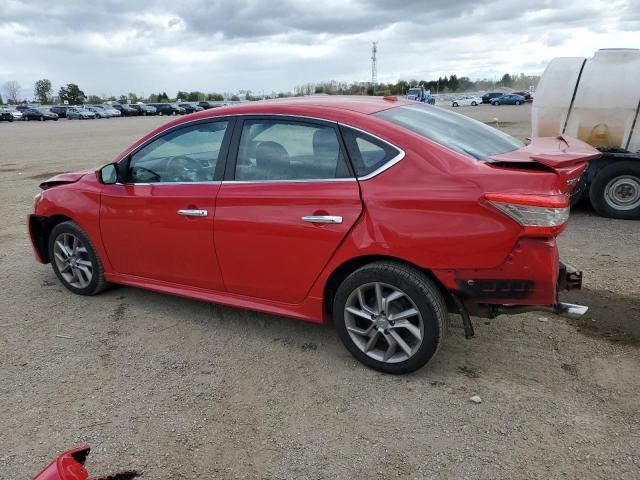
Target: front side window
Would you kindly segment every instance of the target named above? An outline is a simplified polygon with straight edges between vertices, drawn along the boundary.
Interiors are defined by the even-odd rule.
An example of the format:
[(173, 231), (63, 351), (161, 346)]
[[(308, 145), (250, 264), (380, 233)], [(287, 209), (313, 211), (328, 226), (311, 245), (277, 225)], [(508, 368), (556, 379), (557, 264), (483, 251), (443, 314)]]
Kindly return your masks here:
[(183, 182), (200, 182), (213, 180), (228, 122), (212, 122), (198, 124), (172, 131), (151, 142), (132, 155), (128, 168), (128, 183), (160, 183)]
[(405, 128), (459, 153), (478, 160), (485, 161), (491, 156), (515, 150), (524, 147), (523, 143), (511, 136), (468, 117), (433, 106), (417, 105), (395, 107), (374, 114), (383, 119)]
[(236, 164), (235, 179), (244, 181), (277, 180), (316, 180), (342, 178), (351, 176), (341, 149), (336, 130), (332, 127), (309, 123), (283, 120), (246, 120), (243, 124)]

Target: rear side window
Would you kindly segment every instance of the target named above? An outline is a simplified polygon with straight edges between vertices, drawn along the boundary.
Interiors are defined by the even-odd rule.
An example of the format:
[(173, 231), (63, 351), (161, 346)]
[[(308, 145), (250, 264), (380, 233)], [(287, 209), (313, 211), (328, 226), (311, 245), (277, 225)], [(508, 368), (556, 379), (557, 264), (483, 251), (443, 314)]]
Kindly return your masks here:
[(346, 126), (341, 126), (341, 131), (357, 177), (364, 177), (374, 172), (401, 154), (401, 151), (389, 144), (383, 141), (365, 133)]
[(487, 160), (491, 156), (511, 151), (524, 147), (523, 143), (511, 136), (468, 117), (433, 106), (421, 105), (399, 106), (374, 114), (378, 117), (396, 124), (466, 156), (483, 161)]
[(330, 126), (285, 120), (246, 120), (243, 124), (236, 165), (235, 179), (242, 181), (273, 181), (318, 180), (351, 177), (340, 145), (336, 129)]

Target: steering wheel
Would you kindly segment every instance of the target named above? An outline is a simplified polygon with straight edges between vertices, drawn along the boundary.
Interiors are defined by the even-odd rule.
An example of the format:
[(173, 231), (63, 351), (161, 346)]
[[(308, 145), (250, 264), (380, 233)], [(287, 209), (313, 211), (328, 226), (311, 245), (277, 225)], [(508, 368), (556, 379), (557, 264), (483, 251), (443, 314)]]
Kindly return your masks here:
[(183, 155), (179, 155), (174, 157), (170, 157), (167, 161), (165, 167), (168, 176), (178, 181), (195, 181), (202, 177), (203, 167), (200, 162), (190, 157)]
[[(141, 167), (137, 166), (132, 168), (131, 172), (131, 176), (135, 181), (142, 182), (156, 182), (160, 181), (161, 177), (159, 174), (152, 170), (145, 167)], [(145, 179), (144, 175), (139, 174), (147, 174), (151, 177)]]

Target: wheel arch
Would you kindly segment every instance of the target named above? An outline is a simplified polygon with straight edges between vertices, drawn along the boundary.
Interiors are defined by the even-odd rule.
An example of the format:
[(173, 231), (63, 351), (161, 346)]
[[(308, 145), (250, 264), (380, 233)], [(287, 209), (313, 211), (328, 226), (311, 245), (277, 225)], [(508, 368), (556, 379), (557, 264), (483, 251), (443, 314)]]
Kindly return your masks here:
[(358, 269), (368, 264), (379, 261), (390, 261), (403, 264), (414, 268), (426, 274), (433, 282), (442, 294), (450, 311), (455, 310), (456, 306), (451, 296), (451, 293), (433, 273), (430, 269), (421, 267), (413, 263), (401, 258), (387, 255), (378, 255), (374, 254), (355, 257), (347, 260), (335, 268), (326, 281), (323, 292), (323, 302), (324, 312), (328, 314), (332, 314), (333, 304), (333, 300), (340, 285), (349, 275)]
[(30, 217), (30, 229), (34, 246), (37, 250), (40, 257), (44, 263), (50, 263), (49, 251), (48, 247), (50, 234), (55, 226), (66, 221), (73, 221), (73, 219), (65, 215), (59, 214), (55, 214), (47, 217), (37, 216)]

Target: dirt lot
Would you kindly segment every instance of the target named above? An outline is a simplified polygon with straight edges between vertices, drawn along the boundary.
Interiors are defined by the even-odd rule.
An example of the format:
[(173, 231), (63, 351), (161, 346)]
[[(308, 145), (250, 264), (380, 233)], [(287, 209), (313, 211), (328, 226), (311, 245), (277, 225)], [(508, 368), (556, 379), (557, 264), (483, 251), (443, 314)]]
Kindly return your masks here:
[[(585, 270), (585, 290), (564, 297), (593, 307), (582, 321), (571, 322), (549, 314), (530, 314), (475, 322), (477, 338), (466, 341), (456, 317), (440, 355), (423, 370), (406, 377), (385, 376), (362, 367), (346, 351), (331, 328), (122, 287), (91, 298), (74, 296), (59, 285), (50, 267), (34, 262), (24, 226), (40, 181), (56, 172), (85, 168), (104, 163), (165, 118), (126, 119), (0, 124), (0, 338), (0, 479), (30, 478), (60, 451), (87, 441), (94, 448), (87, 465), (94, 475), (136, 468), (148, 479), (209, 478), (545, 478), (640, 479), (640, 223), (602, 219), (586, 207), (578, 208), (560, 242), (563, 259)], [(493, 123), (521, 138), (529, 134), (529, 107), (478, 107), (458, 108), (459, 112)], [(481, 405), (468, 401), (475, 394), (482, 396)]]

